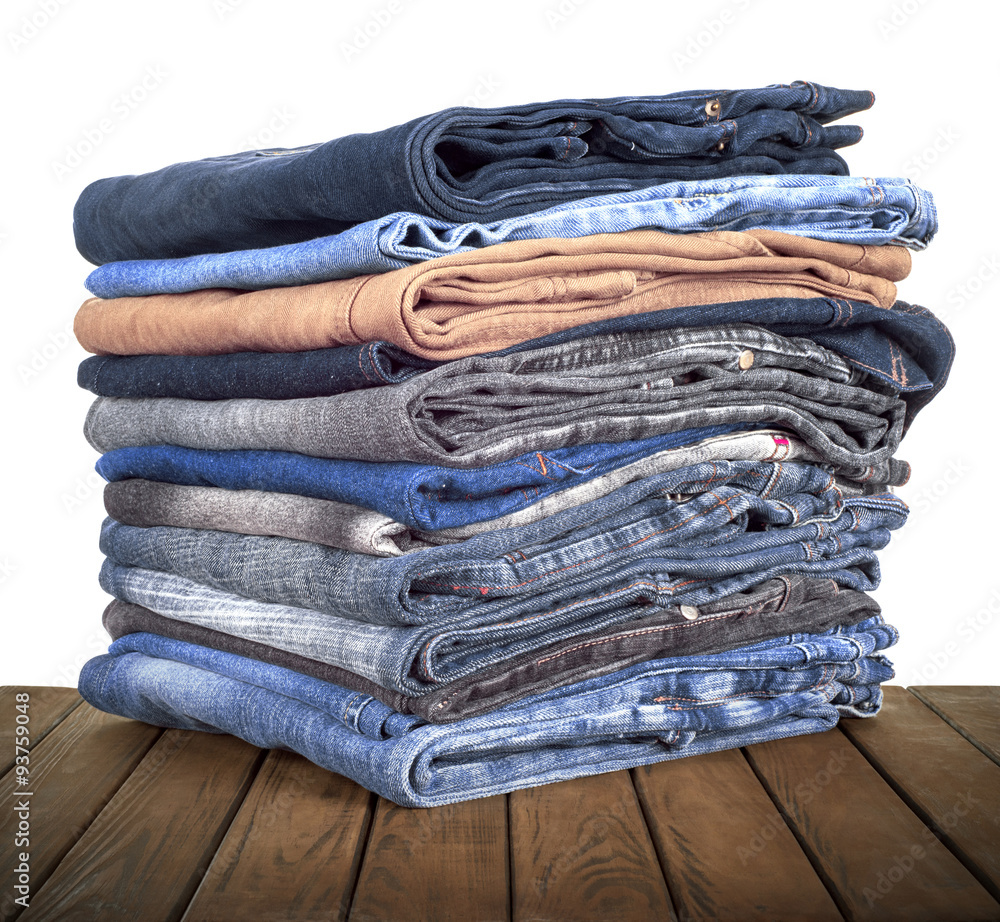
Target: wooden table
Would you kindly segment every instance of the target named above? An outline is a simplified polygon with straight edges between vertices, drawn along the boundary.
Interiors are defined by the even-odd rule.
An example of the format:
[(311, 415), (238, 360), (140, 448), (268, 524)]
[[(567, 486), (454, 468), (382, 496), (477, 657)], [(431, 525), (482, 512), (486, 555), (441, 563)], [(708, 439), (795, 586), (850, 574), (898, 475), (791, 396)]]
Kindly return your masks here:
[[(1000, 920), (1000, 687), (887, 687), (884, 709), (874, 720), (845, 720), (833, 731), (426, 810), (402, 809), (290, 753), (262, 751), (235, 738), (155, 728), (95, 711), (68, 688), (0, 688), (0, 770), (5, 817), (0, 845), (0, 919), (37, 920), (335, 920), (615, 920), (901, 920)], [(30, 800), (17, 784), (14, 732), (17, 694), (30, 694)], [(15, 807), (30, 804), (29, 908), (14, 903), (18, 856)]]

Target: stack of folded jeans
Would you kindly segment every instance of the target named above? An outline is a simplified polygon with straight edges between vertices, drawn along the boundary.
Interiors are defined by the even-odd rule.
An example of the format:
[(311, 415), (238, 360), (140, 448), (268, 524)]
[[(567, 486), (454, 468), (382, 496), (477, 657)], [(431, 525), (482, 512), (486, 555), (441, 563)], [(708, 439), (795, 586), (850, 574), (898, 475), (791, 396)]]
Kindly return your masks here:
[(103, 615), (112, 648), (83, 667), (79, 690), (95, 707), (160, 725), (232, 733), (260, 746), (289, 748), (403, 805), (426, 806), (829, 728), (841, 717), (877, 713), (896, 635), (867, 593), (879, 584), (877, 554), (908, 513), (891, 489), (910, 474), (895, 452), (915, 415), (945, 385), (955, 350), (948, 332), (928, 310), (897, 300), (896, 285), (937, 230), (932, 198), (905, 179), (852, 178), (836, 149), (860, 140), (860, 128), (828, 123), (872, 104), (872, 94), (797, 83), (758, 89), (443, 111), (389, 130), (297, 149), (246, 152), (93, 183), (82, 193), (73, 217), (79, 250), (96, 265), (74, 328), (87, 351), (78, 382), (97, 395), (84, 426), (106, 485), (101, 584), (114, 599)]

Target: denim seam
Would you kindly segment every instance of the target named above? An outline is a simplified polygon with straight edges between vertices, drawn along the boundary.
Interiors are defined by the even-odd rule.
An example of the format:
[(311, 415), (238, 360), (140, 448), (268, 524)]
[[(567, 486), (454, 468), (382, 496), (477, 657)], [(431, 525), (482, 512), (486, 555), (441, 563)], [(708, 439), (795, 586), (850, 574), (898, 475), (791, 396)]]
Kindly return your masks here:
[(569, 129), (566, 138), (566, 148), (562, 154), (556, 160), (563, 161), (570, 150), (572, 141), (572, 136), (571, 132), (574, 130), (578, 123), (579, 119), (575, 119)]
[[(714, 699), (710, 702), (705, 699), (699, 699), (665, 696), (652, 699), (655, 703), (664, 703), (668, 701), (683, 701), (692, 702), (693, 707), (681, 705), (668, 706), (669, 710), (681, 711), (686, 710), (698, 710), (703, 708), (724, 706), (727, 701), (749, 697), (780, 697), (788, 692), (776, 691), (767, 691), (759, 689), (751, 689), (751, 690)], [(815, 690), (829, 684), (828, 672), (835, 671), (830, 664), (822, 664), (823, 675), (812, 685), (804, 687), (798, 691), (806, 691)]]
[(352, 315), (354, 312), (354, 306), (362, 289), (373, 279), (378, 277), (370, 275), (368, 276), (360, 276), (356, 279), (352, 290), (344, 300), (342, 321), (344, 325), (344, 329), (349, 330), (355, 338), (356, 342), (365, 342), (365, 338), (358, 335), (355, 331), (351, 322)]
[[(374, 347), (374, 342), (368, 344), (368, 358), (372, 368), (375, 372), (379, 380), (385, 383), (391, 383), (379, 370), (375, 360)], [(361, 361), (361, 355), (359, 355), (359, 367), (367, 380), (371, 380)]]
[(902, 386), (902, 383), (897, 376), (894, 366), (891, 371), (887, 372), (886, 371), (867, 364), (855, 358), (851, 358), (851, 363), (857, 366), (864, 368), (880, 377), (884, 376), (889, 378), (896, 384)]
[(790, 579), (785, 575), (779, 575), (778, 577), (784, 585), (783, 593), (778, 606), (775, 610), (777, 612), (782, 612), (786, 609), (792, 593), (792, 584)]

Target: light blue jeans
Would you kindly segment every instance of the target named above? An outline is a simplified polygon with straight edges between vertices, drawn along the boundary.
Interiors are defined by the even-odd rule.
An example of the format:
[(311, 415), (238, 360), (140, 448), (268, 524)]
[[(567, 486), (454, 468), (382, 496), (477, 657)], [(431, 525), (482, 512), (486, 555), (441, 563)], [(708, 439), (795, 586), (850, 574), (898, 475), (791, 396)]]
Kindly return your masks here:
[(390, 271), (441, 256), (515, 240), (578, 236), (641, 229), (659, 229), (666, 232), (689, 233), (719, 230), (738, 231), (764, 227), (829, 241), (874, 245), (891, 243), (922, 250), (937, 231), (937, 213), (931, 195), (904, 178), (882, 178), (788, 174), (739, 176), (673, 183), (564, 203), (543, 211), (489, 223), (455, 223), (410, 212), (396, 212), (335, 234), (283, 246), (167, 259), (130, 260), (108, 263), (91, 272), (85, 284), (96, 297), (107, 298), (181, 292), (215, 287), (251, 290), (312, 283)]
[(833, 728), (840, 716), (872, 716), (882, 704), (881, 684), (894, 676), (889, 661), (878, 652), (894, 644), (897, 632), (878, 617), (818, 634), (791, 635), (713, 655), (652, 660), (608, 675), (534, 695), (476, 717), (441, 725), (398, 713), (375, 699), (284, 668), (150, 634), (130, 634), (113, 643), (108, 654), (91, 659), (81, 670), (79, 693), (96, 708), (161, 726), (231, 733), (259, 747), (289, 749), (403, 806), (434, 806), (582, 776)]

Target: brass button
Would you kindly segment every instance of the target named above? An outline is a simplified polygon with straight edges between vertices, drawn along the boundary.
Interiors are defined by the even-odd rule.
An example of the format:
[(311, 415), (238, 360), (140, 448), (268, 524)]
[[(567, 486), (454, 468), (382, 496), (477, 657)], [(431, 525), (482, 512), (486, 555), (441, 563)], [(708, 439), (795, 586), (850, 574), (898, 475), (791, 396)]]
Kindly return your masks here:
[(696, 607), (688, 605), (683, 605), (679, 608), (681, 613), (684, 618), (691, 621), (696, 620), (699, 616), (699, 612)]
[(717, 116), (721, 110), (720, 99), (714, 99), (706, 103), (705, 110), (706, 114), (710, 116)]
[(725, 147), (725, 141), (719, 141), (715, 147), (715, 150), (720, 152), (724, 151)]
[(743, 351), (742, 351), (739, 357), (738, 363), (741, 370), (748, 370), (754, 363), (755, 358), (754, 353), (748, 349)]

